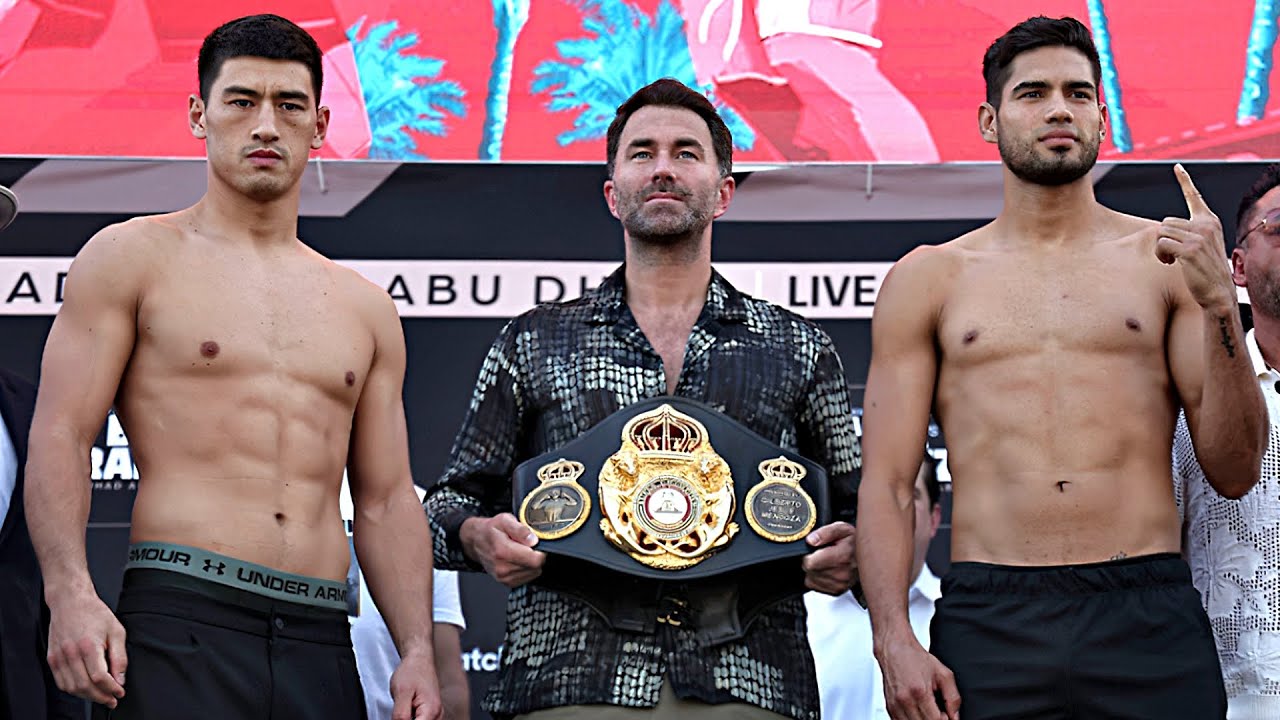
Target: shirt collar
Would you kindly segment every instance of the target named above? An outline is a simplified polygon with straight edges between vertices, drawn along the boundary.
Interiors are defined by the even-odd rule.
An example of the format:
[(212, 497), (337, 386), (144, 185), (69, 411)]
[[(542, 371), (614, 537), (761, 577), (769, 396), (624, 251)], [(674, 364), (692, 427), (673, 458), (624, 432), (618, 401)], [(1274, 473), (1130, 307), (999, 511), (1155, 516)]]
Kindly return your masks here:
[(935, 602), (942, 596), (940, 578), (932, 572), (926, 562), (909, 592), (909, 596), (916, 595), (922, 596), (931, 602)]
[(1280, 377), (1280, 373), (1268, 367), (1256, 339), (1254, 329), (1250, 329), (1246, 334), (1245, 341), (1257, 378), (1264, 379), (1274, 377)]
[[(747, 319), (746, 297), (721, 275), (713, 269), (701, 318), (727, 322), (741, 322)], [(592, 306), (589, 322), (600, 324), (615, 324), (620, 320), (625, 303), (625, 264), (619, 267), (588, 295), (587, 300)]]

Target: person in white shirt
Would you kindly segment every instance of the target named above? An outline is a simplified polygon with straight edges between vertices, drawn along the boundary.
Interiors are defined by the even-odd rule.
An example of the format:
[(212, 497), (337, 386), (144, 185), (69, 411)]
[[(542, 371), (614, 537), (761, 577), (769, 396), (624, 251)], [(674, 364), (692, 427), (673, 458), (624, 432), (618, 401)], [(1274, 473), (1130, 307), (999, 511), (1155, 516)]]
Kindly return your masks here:
[[(821, 717), (825, 720), (877, 720), (890, 718), (886, 708), (881, 671), (872, 653), (872, 636), (869, 612), (848, 591), (837, 597), (809, 591), (804, 597), (808, 613), (808, 635), (815, 662), (820, 699)], [(926, 650), (929, 642), (929, 625), (934, 613), (934, 604), (941, 594), (940, 580), (925, 563), (929, 546), (941, 523), (940, 490), (936, 459), (926, 454), (916, 478), (914, 498), (915, 515), (913, 573), (916, 580), (910, 589), (908, 602), (911, 628)]]
[[(382, 614), (374, 603), (352, 546), (348, 578), (348, 613), (351, 624), (351, 637), (367, 712), (367, 720), (391, 720), (393, 703), (390, 691), (390, 680), (401, 659)], [(471, 703), (469, 684), (461, 659), (461, 633), (466, 627), (460, 598), (457, 572), (433, 569), (432, 641), (444, 720), (469, 720)], [(353, 506), (345, 476), (340, 495), (340, 507), (350, 543)], [(421, 487), (414, 486), (420, 501), (426, 493)]]
[(1239, 500), (1226, 499), (1212, 489), (1196, 459), (1185, 417), (1178, 418), (1173, 451), (1175, 494), (1183, 521), (1183, 551), (1191, 568), (1194, 584), (1202, 597), (1214, 633), (1227, 694), (1229, 720), (1258, 720), (1280, 718), (1280, 424), (1280, 372), (1272, 368), (1280, 367), (1280, 165), (1270, 165), (1242, 200), (1237, 215), (1236, 246), (1231, 256), (1234, 283), (1247, 291), (1255, 327), (1246, 334), (1244, 344), (1251, 358), (1267, 405), (1271, 423), (1269, 441), (1258, 483)]
[[(437, 678), (440, 688), (444, 720), (469, 720), (470, 694), (467, 678), (462, 665), (460, 633), (466, 628), (458, 588), (458, 577), (455, 571), (433, 570), (433, 644), (436, 655)], [(390, 720), (393, 706), (390, 690), (390, 677), (399, 664), (400, 658), (385, 621), (373, 601), (361, 574), (358, 615), (351, 616), (351, 636), (369, 720)]]

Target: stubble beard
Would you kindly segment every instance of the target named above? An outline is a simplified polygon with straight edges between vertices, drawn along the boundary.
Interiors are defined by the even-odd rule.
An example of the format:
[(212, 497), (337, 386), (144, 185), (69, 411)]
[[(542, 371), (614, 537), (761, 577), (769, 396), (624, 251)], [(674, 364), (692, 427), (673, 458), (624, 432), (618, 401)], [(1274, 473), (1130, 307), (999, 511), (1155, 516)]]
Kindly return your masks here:
[[(704, 196), (675, 185), (656, 184), (648, 186), (633, 194), (620, 194), (619, 209), (622, 224), (628, 235), (634, 242), (654, 248), (671, 248), (686, 245), (696, 245), (712, 220), (716, 194), (714, 190)], [(654, 207), (647, 206), (644, 198), (658, 192), (678, 194), (683, 202), (673, 208), (670, 204)]]
[(997, 135), (999, 151), (1002, 161), (1016, 177), (1032, 184), (1053, 187), (1069, 184), (1087, 175), (1096, 164), (1100, 143), (1099, 138), (1089, 139), (1083, 136), (1078, 142), (1080, 153), (1073, 157), (1070, 148), (1062, 152), (1054, 151), (1052, 157), (1046, 158), (1037, 152), (1035, 139), (1025, 143), (1008, 140), (1003, 133)]

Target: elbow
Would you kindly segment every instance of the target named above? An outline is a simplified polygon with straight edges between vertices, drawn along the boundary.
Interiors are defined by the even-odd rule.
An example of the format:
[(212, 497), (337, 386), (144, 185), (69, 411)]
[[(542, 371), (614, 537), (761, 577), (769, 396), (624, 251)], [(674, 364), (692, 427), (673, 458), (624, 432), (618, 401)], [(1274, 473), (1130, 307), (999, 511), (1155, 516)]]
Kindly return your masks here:
[(1259, 480), (1261, 468), (1262, 453), (1242, 453), (1228, 463), (1222, 463), (1220, 467), (1212, 469), (1204, 468), (1205, 475), (1210, 485), (1218, 494), (1227, 499), (1237, 500), (1249, 493)]

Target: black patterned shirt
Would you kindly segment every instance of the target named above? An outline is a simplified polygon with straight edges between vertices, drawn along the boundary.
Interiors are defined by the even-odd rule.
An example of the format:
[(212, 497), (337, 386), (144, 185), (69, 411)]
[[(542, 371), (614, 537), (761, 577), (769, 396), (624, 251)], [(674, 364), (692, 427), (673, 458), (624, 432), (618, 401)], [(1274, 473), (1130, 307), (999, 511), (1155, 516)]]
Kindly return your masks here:
[[(624, 302), (623, 269), (619, 269), (594, 290), (574, 301), (542, 305), (512, 320), (499, 335), (481, 367), (472, 402), (455, 442), (447, 468), (424, 502), (434, 535), (436, 568), (479, 570), (464, 554), (457, 532), (465, 519), (511, 511), (511, 476), (517, 464), (572, 441), (616, 411), (641, 400), (667, 394), (663, 364)], [(513, 714), (566, 705), (603, 704), (637, 707), (656, 706), (664, 677), (678, 696), (712, 703), (744, 702), (796, 719), (816, 720), (819, 706), (813, 661), (806, 639), (805, 610), (800, 596), (765, 610), (740, 640), (708, 648), (699, 645), (689, 629), (661, 623), (653, 636), (616, 631), (584, 603), (536, 585), (524, 585), (508, 594), (507, 630), (500, 670), (484, 703), (492, 713)], [(834, 518), (852, 522), (861, 457), (853, 426), (846, 378), (832, 341), (818, 326), (778, 306), (744, 295), (713, 271), (705, 304), (690, 336), (675, 394), (708, 404), (780, 446), (814, 460), (829, 471)]]

